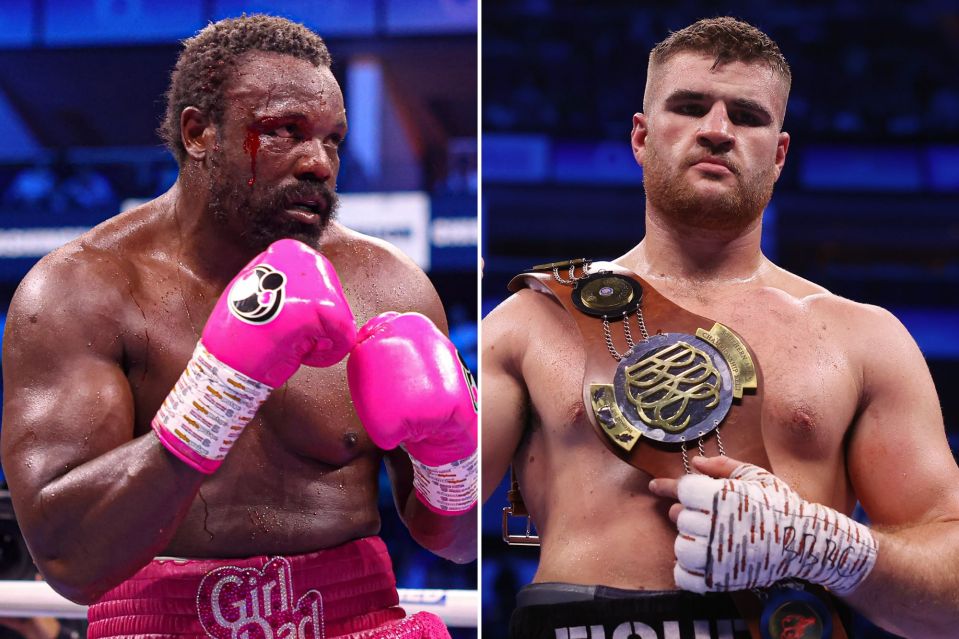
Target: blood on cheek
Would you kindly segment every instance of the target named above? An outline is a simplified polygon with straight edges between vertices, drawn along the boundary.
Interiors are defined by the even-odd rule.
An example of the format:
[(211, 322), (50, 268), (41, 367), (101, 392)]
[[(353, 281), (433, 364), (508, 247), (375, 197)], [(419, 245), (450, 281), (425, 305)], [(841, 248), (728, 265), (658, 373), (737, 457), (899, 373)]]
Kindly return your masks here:
[(251, 176), (248, 181), (248, 186), (253, 187), (255, 183), (256, 171), (256, 160), (260, 145), (260, 140), (259, 133), (254, 130), (248, 130), (243, 146), (244, 151), (249, 154), (251, 162)]

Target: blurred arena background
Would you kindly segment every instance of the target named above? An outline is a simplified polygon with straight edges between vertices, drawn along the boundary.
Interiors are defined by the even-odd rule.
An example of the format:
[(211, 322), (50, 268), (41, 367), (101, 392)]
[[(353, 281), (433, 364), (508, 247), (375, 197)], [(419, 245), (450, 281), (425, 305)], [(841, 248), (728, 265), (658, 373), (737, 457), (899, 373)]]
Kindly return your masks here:
[[(0, 320), (19, 281), (39, 257), (127, 207), (165, 192), (176, 176), (176, 164), (155, 133), (164, 110), (163, 95), (182, 40), (218, 18), (258, 12), (279, 15), (304, 23), (326, 39), (334, 60), (333, 71), (344, 90), (351, 132), (342, 150), (340, 219), (353, 228), (392, 241), (428, 272), (446, 306), (453, 341), (476, 371), (477, 117), (477, 0), (74, 0), (3, 0), (0, 7)], [(382, 533), (391, 549), (400, 588), (476, 589), (477, 565), (455, 566), (415, 547), (397, 518), (384, 473), (381, 483)], [(33, 575), (8, 506), (0, 498), (0, 580)], [(476, 629), (455, 629), (453, 637), (476, 637)]]
[[(953, 0), (874, 3), (856, 0), (827, 1), (729, 2), (678, 0), (631, 3), (606, 1), (484, 0), (482, 4), (482, 250), (485, 260), (482, 303), (484, 315), (505, 297), (508, 278), (534, 264), (577, 257), (612, 259), (630, 248), (644, 235), (641, 171), (632, 158), (628, 136), (633, 112), (641, 111), (648, 51), (669, 33), (705, 16), (733, 15), (759, 26), (777, 41), (792, 68), (794, 81), (784, 128), (793, 136), (785, 168), (765, 218), (764, 251), (773, 261), (846, 297), (887, 307), (905, 323), (922, 348), (936, 381), (954, 451), (959, 449), (959, 315), (959, 4)], [(536, 564), (536, 551), (508, 547), (500, 540), (500, 510), (507, 504), (503, 485), (483, 509), (483, 637), (503, 637), (516, 588), (530, 581)], [(870, 639), (890, 636), (859, 620), (853, 636)]]

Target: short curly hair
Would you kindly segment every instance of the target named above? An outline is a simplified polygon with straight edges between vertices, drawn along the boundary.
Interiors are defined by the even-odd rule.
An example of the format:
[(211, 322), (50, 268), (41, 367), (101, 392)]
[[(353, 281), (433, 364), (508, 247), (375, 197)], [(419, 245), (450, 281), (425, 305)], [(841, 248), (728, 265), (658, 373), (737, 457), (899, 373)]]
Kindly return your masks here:
[(730, 62), (764, 62), (785, 80), (787, 88), (791, 85), (791, 73), (788, 63), (775, 42), (767, 35), (756, 27), (732, 17), (718, 17), (700, 20), (678, 31), (671, 32), (669, 36), (653, 48), (649, 57), (650, 66), (664, 63), (678, 53), (692, 51), (715, 57), (714, 68)]
[(283, 18), (258, 14), (220, 20), (208, 25), (196, 35), (184, 41), (184, 47), (171, 74), (170, 85), (166, 93), (166, 113), (158, 132), (181, 166), (186, 157), (186, 151), (182, 141), (180, 129), (180, 115), (186, 107), (193, 106), (206, 113), (214, 123), (220, 124), (224, 111), (223, 88), (235, 69), (239, 57), (250, 51), (264, 51), (284, 54), (308, 61), (318, 67), (331, 65), (332, 59), (322, 38), (304, 26)]

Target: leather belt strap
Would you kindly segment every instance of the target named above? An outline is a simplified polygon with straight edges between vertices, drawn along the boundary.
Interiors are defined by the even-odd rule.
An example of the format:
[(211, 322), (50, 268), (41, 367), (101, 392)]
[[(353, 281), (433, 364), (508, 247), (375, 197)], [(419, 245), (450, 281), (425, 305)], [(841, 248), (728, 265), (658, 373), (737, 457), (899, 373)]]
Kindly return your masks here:
[[(602, 321), (579, 311), (572, 302), (572, 286), (560, 283), (548, 273), (522, 273), (510, 281), (510, 290), (528, 287), (550, 295), (560, 303), (577, 324), (587, 355), (583, 387), (587, 415), (597, 434), (609, 450), (628, 463), (652, 476), (678, 478), (686, 472), (677, 446), (664, 445), (647, 438), (641, 439), (630, 451), (626, 451), (609, 440), (590, 408), (589, 388), (592, 383), (607, 383), (614, 378), (618, 362), (609, 354), (602, 328)], [(746, 345), (756, 367), (758, 386), (756, 393), (746, 394), (733, 405), (720, 428), (735, 438), (736, 447), (725, 446), (737, 458), (771, 470), (761, 436), (763, 384), (762, 375), (756, 356)], [(650, 335), (658, 333), (683, 333), (695, 335), (697, 328), (709, 330), (715, 322), (685, 310), (658, 293), (649, 283), (626, 269), (610, 263), (602, 263), (602, 267), (592, 267), (594, 272), (601, 269), (631, 278), (642, 286), (643, 294), (641, 307), (646, 327)], [(616, 335), (620, 322), (611, 322), (612, 338), (617, 351), (624, 352), (628, 347), (622, 335)], [(704, 438), (704, 449), (708, 455), (719, 455), (719, 448), (712, 433)]]

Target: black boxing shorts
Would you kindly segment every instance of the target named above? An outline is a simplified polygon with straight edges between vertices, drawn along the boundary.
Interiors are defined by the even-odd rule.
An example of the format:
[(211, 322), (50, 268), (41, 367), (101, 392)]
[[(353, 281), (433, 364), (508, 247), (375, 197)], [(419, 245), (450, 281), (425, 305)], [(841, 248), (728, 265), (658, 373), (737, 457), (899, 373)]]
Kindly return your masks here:
[(680, 591), (637, 591), (598, 586), (588, 586), (560, 583), (539, 583), (526, 586), (517, 594), (517, 607), (510, 620), (510, 639), (749, 639), (750, 635), (746, 623), (741, 617), (729, 595), (722, 593), (703, 595)]

